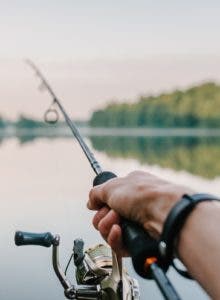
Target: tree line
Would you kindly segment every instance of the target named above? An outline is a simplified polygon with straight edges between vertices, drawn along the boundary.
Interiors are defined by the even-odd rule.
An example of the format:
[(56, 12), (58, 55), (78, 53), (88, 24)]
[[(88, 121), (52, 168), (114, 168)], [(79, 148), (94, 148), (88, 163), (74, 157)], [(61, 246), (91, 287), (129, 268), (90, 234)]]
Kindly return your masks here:
[(96, 127), (168, 127), (220, 127), (220, 86), (213, 82), (208, 82), (183, 90), (176, 90), (171, 93), (163, 93), (157, 96), (140, 96), (135, 103), (121, 103), (111, 102), (102, 109), (94, 111), (89, 122), (90, 125)]

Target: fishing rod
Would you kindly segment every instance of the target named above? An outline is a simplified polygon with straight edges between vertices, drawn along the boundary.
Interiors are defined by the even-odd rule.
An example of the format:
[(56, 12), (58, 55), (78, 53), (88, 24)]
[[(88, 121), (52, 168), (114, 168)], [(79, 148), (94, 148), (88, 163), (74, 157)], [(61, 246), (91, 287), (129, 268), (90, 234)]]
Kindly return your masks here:
[(50, 107), (46, 112), (44, 117), (46, 122), (49, 123), (52, 121), (49, 121), (48, 116), (51, 112), (56, 114), (56, 119), (51, 122), (55, 124), (58, 120), (58, 114), (55, 109), (53, 109), (54, 103), (58, 106), (62, 113), (64, 117), (66, 122), (71, 130), (73, 134), (79, 143), (82, 149), (86, 156), (89, 161), (92, 168), (97, 175), (101, 173), (102, 173), (102, 169), (87, 145), (83, 139), (79, 131), (75, 125), (71, 120), (62, 105), (60, 101), (59, 101), (51, 87), (43, 75), (33, 62), (27, 59), (26, 62), (35, 72), (38, 77), (42, 80), (41, 87), (42, 88), (46, 88), (49, 93), (53, 99), (53, 101)]
[[(150, 237), (149, 234), (144, 231), (144, 229), (135, 223), (122, 218), (121, 224), (123, 241), (131, 256), (133, 265), (135, 270), (141, 277), (149, 279), (154, 279), (163, 295), (166, 300), (179, 300), (180, 298), (173, 286), (166, 275), (166, 272), (169, 266), (161, 260), (158, 248), (158, 242)], [(61, 111), (68, 126), (79, 143), (89, 162), (96, 175), (93, 181), (93, 186), (101, 184), (113, 178), (118, 177), (112, 172), (103, 170), (99, 163), (95, 158), (94, 155), (84, 140), (77, 127), (68, 115), (60, 101), (44, 76), (36, 65), (31, 60), (26, 60), (26, 62), (35, 72), (41, 81), (41, 87), (45, 88), (49, 93), (53, 100), (50, 107), (45, 114), (45, 121), (52, 123), (57, 123), (59, 115), (55, 108), (56, 105)], [(50, 122), (49, 115), (51, 113), (55, 114), (55, 119)]]

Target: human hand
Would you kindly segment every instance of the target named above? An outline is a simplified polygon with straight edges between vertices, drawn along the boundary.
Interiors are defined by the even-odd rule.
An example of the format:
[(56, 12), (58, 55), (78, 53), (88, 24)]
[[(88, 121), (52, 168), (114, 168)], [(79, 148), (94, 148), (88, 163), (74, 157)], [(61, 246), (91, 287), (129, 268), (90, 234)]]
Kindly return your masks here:
[(96, 229), (99, 230), (102, 236), (117, 253), (124, 256), (128, 254), (122, 243), (122, 234), (120, 224), (120, 216), (140, 224), (153, 238), (158, 239), (162, 231), (164, 222), (172, 206), (186, 193), (191, 194), (192, 191), (184, 187), (171, 183), (145, 172), (137, 171), (129, 174), (125, 177), (112, 179), (105, 183), (95, 187), (90, 192), (88, 206), (90, 210), (98, 210), (93, 219), (93, 224)]

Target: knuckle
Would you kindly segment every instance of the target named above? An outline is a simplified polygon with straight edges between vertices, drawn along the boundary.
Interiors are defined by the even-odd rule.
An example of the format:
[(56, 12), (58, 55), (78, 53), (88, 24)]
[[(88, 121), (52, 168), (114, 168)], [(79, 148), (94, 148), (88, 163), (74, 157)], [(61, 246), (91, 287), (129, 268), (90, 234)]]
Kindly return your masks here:
[(108, 228), (107, 223), (103, 220), (101, 220), (98, 225), (98, 229), (102, 235), (106, 237), (108, 234)]
[(92, 223), (96, 230), (97, 228), (98, 230), (98, 223), (96, 215), (93, 217)]
[(134, 176), (139, 175), (141, 171), (136, 170), (131, 172), (127, 175), (130, 177), (130, 176)]
[(89, 198), (91, 201), (94, 197), (94, 192), (95, 194), (94, 189), (95, 188), (92, 188), (89, 193)]
[(152, 187), (153, 188), (148, 188), (147, 191), (148, 198), (153, 200), (156, 199), (157, 199), (158, 195), (159, 195), (158, 190)]
[(106, 182), (103, 186), (102, 188), (103, 196), (105, 199), (107, 198), (109, 189), (109, 182)]
[(120, 217), (118, 213), (116, 211), (112, 210), (111, 210), (110, 214), (111, 212), (111, 217), (114, 224), (118, 224), (120, 221)]
[(119, 178), (114, 178), (112, 179), (111, 179), (105, 183), (102, 187), (103, 196), (106, 200), (107, 202), (109, 198), (111, 193), (112, 193), (112, 191), (116, 185), (119, 180)]
[(133, 171), (127, 175), (129, 176), (127, 177), (139, 177), (145, 175), (145, 176), (149, 174), (143, 171), (137, 170), (134, 171)]

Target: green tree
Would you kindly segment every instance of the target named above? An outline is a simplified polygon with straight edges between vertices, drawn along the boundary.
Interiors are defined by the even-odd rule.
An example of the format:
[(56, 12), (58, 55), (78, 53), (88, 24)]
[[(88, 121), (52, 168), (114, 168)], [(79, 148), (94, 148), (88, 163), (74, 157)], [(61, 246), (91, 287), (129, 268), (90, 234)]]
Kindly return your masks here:
[(220, 127), (220, 86), (212, 82), (208, 82), (200, 85), (189, 88), (184, 91), (176, 90), (171, 93), (164, 93), (157, 96), (141, 96), (136, 102), (131, 104), (125, 103), (120, 103), (112, 102), (102, 109), (98, 110), (93, 113), (89, 123), (91, 126), (122, 127)]

